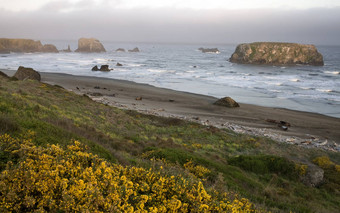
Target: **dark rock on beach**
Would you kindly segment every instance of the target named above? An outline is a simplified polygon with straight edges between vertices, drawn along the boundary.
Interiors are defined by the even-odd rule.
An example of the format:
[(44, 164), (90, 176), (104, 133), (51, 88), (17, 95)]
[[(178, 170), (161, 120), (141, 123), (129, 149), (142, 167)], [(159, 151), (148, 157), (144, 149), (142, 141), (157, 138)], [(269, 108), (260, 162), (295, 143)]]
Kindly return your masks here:
[(80, 38), (78, 41), (78, 49), (74, 51), (77, 52), (87, 52), (85, 53), (95, 52), (99, 53), (100, 52), (106, 52), (105, 48), (104, 47), (100, 42), (100, 41), (94, 38)]
[(115, 52), (125, 52), (125, 49), (121, 48), (119, 48), (115, 50), (117, 51)]
[(0, 53), (21, 52), (29, 53), (38, 52), (42, 52), (49, 53), (49, 52), (53, 53), (57, 53), (59, 52), (55, 46), (51, 44), (47, 44), (43, 45), (40, 41), (36, 41), (29, 39), (14, 39), (0, 38)]
[(140, 51), (136, 46), (135, 48), (131, 50), (127, 50), (130, 52), (140, 52)]
[(229, 97), (226, 97), (222, 98), (218, 100), (214, 103), (214, 105), (223, 106), (227, 107), (232, 108), (240, 107), (238, 103), (236, 101)]
[(27, 68), (20, 66), (17, 71), (14, 75), (14, 77), (18, 79), (19, 80), (24, 80), (28, 79), (40, 81), (41, 79), (41, 77), (39, 73), (33, 69), (31, 68)]
[(323, 56), (319, 53), (314, 45), (310, 45), (291, 43), (260, 42), (241, 44), (237, 46), (235, 51), (229, 60), (234, 63), (249, 64), (256, 64), (279, 65), (296, 65), (296, 64), (320, 66), (324, 65)]
[(219, 53), (220, 51), (216, 48), (201, 48), (203, 47), (200, 48), (198, 49), (204, 53)]

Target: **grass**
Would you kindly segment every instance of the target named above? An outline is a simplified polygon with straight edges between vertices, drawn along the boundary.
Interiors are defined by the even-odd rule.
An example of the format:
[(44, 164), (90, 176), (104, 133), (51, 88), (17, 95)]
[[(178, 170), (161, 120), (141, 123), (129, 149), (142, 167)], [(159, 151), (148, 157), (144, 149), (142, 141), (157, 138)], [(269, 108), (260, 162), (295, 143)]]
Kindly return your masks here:
[[(260, 208), (277, 212), (293, 211), (298, 212), (336, 212), (340, 203), (339, 193), (340, 175), (335, 166), (324, 169), (325, 173), (324, 183), (316, 188), (306, 186), (300, 181), (299, 173), (296, 169), (297, 164), (311, 163), (316, 157), (327, 156), (335, 165), (340, 164), (340, 154), (314, 149), (306, 149), (276, 142), (265, 138), (237, 134), (228, 130), (204, 126), (198, 124), (177, 119), (160, 117), (141, 114), (134, 111), (122, 110), (94, 102), (87, 97), (77, 95), (69, 92), (58, 86), (53, 86), (33, 81), (13, 81), (0, 76), (0, 134), (7, 133), (17, 138), (24, 137), (29, 132), (34, 132), (34, 144), (45, 148), (49, 144), (58, 144), (63, 147), (70, 145), (71, 141), (76, 140), (80, 141), (89, 147), (89, 151), (109, 161), (125, 165), (141, 166), (145, 168), (153, 168), (155, 161), (163, 165), (169, 174), (181, 174), (185, 176), (188, 172), (184, 164), (190, 161), (195, 165), (202, 166), (210, 171), (203, 181), (206, 188), (234, 191), (251, 200)], [(1, 169), (10, 160), (4, 152), (0, 153)]]

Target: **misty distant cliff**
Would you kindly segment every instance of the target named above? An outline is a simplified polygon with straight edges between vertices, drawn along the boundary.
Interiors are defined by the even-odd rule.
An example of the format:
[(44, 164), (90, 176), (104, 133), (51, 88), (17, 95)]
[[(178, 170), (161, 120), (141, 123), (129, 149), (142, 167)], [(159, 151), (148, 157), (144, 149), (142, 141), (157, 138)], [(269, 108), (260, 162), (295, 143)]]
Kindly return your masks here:
[(235, 51), (230, 58), (230, 62), (246, 64), (257, 64), (280, 65), (294, 65), (299, 64), (320, 66), (324, 65), (323, 56), (319, 53), (314, 45), (310, 45), (291, 43), (260, 42), (256, 42), (254, 43), (241, 44), (237, 46)]
[(40, 41), (36, 41), (29, 39), (14, 39), (0, 38), (0, 53), (20, 52), (55, 52), (55, 53), (59, 52), (55, 46), (51, 44), (48, 44), (42, 45)]

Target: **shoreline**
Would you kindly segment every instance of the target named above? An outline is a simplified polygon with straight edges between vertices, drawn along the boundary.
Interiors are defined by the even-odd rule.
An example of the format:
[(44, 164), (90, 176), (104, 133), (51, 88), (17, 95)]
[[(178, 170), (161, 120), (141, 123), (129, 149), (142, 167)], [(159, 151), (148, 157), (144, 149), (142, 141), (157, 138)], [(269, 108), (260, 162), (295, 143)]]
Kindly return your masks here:
[[(268, 137), (277, 141), (307, 147), (315, 147), (327, 150), (340, 151), (340, 118), (331, 117), (324, 115), (314, 113), (278, 108), (266, 107), (239, 103), (241, 108), (229, 108), (212, 105), (218, 98), (186, 92), (182, 92), (169, 89), (160, 88), (146, 84), (142, 84), (124, 80), (120, 80), (96, 77), (78, 76), (68, 74), (40, 72), (43, 83), (61, 86), (80, 95), (87, 95), (95, 101), (123, 109), (130, 110), (135, 110), (139, 112), (159, 116), (178, 118), (220, 128), (226, 128), (239, 133)], [(284, 131), (275, 124), (267, 121), (268, 119), (273, 120), (290, 122), (291, 126), (287, 131)], [(11, 76), (15, 71), (2, 69), (3, 72)]]

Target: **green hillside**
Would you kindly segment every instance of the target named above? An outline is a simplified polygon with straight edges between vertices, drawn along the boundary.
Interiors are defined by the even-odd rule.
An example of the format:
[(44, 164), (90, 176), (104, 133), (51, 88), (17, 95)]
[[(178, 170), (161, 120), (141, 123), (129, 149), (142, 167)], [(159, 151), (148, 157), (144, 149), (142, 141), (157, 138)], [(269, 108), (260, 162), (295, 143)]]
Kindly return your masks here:
[[(165, 118), (141, 114), (135, 111), (123, 110), (97, 103), (86, 96), (77, 95), (62, 88), (34, 81), (18, 81), (0, 75), (0, 212), (30, 212), (35, 210), (58, 212), (86, 211), (119, 212), (245, 212), (264, 211), (281, 212), (336, 212), (340, 205), (340, 154), (314, 149), (307, 149), (277, 142), (264, 138), (238, 134), (231, 131), (172, 118)], [(301, 182), (311, 164), (317, 164), (324, 169), (324, 181), (317, 187), (307, 186)]]

